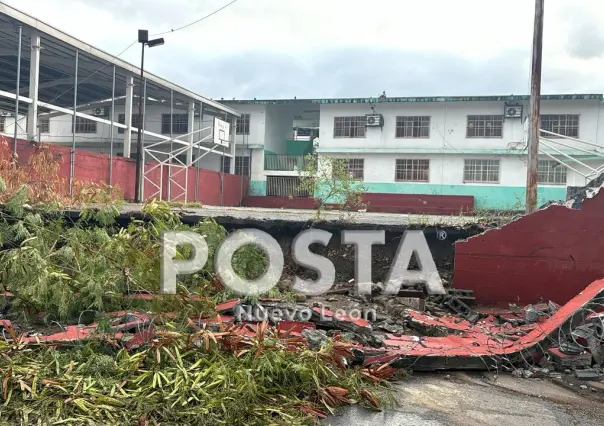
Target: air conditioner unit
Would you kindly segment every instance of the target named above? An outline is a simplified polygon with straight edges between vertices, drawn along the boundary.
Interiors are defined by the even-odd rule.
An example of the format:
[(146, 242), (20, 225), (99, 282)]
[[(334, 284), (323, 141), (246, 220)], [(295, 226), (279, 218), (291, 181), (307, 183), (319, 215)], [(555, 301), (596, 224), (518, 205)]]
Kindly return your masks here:
[(92, 115), (99, 117), (108, 117), (109, 115), (109, 113), (110, 107), (98, 107), (100, 108), (96, 108), (92, 111)]
[(384, 123), (384, 119), (382, 115), (380, 114), (367, 114), (366, 117), (366, 127), (383, 127)]
[(513, 106), (506, 105), (505, 108), (504, 114), (505, 118), (522, 118), (523, 111), (523, 107), (521, 105), (517, 105)]

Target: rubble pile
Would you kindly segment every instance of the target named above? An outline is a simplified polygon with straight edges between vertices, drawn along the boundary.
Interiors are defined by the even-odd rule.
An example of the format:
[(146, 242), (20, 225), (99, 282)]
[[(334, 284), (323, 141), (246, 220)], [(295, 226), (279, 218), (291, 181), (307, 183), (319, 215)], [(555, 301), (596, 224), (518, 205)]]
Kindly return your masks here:
[[(520, 377), (558, 377), (569, 375), (579, 380), (599, 381), (604, 377), (604, 304), (604, 279), (593, 283), (566, 305), (560, 306), (552, 302), (529, 305), (523, 308), (512, 306), (506, 310), (482, 309), (471, 307), (472, 295), (460, 290), (452, 290), (445, 296), (426, 298), (418, 287), (403, 288), (397, 297), (381, 295), (378, 287), (371, 298), (356, 297), (351, 286), (336, 288), (328, 296), (308, 298), (304, 303), (287, 302), (280, 299), (260, 299), (253, 302), (234, 298), (216, 306), (217, 317), (211, 318), (190, 318), (191, 327), (219, 331), (226, 326), (239, 325), (243, 338), (256, 336), (259, 324), (267, 324), (281, 333), (305, 340), (310, 348), (318, 350), (333, 336), (354, 344), (355, 363), (367, 367), (386, 364), (391, 367), (420, 371), (459, 369), (509, 371)], [(152, 341), (158, 322), (148, 314), (132, 312), (113, 313), (112, 338), (127, 348), (139, 347)], [(86, 339), (95, 334), (97, 323), (86, 326), (69, 325), (58, 333), (49, 335), (24, 334), (22, 342), (51, 342), (58, 343)], [(3, 320), (0, 324), (4, 331), (14, 326), (7, 320)]]

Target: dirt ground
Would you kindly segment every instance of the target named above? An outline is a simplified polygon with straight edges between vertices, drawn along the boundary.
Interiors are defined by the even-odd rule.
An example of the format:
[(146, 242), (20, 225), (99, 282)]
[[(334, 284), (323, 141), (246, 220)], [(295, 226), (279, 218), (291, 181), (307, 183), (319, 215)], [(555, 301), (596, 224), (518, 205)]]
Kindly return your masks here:
[(418, 375), (395, 385), (395, 396), (399, 404), (396, 408), (378, 412), (371, 411), (358, 406), (348, 407), (340, 413), (325, 420), (323, 425), (340, 426), (359, 425), (392, 426), (524, 426), (571, 426), (600, 426), (604, 424), (604, 400), (600, 393), (577, 393), (570, 389), (560, 386), (550, 379), (524, 379), (511, 376), (476, 373), (436, 373)]

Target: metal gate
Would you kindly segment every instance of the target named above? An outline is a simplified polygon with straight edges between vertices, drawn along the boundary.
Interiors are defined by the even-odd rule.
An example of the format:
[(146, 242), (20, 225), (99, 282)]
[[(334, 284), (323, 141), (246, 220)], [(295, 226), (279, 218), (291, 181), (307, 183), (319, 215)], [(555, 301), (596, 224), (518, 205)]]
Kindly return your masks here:
[(267, 176), (267, 196), (308, 197), (310, 197), (309, 192), (302, 189), (300, 187), (301, 182), (299, 177), (295, 176)]

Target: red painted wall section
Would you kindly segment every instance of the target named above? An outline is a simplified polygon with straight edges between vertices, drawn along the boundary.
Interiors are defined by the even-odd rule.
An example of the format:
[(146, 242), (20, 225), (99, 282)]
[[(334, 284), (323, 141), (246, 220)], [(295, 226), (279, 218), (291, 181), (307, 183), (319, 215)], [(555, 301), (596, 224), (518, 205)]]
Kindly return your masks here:
[(506, 306), (511, 303), (525, 304), (551, 300), (560, 304), (566, 303), (592, 282), (604, 276), (604, 190), (593, 198), (584, 200), (582, 209), (572, 209), (564, 206), (554, 205), (519, 219), (499, 229), (490, 230), (467, 240), (457, 242), (455, 248), (454, 275), (454, 288), (474, 290), (477, 303), (492, 306)]
[[(465, 213), (473, 211), (474, 205), (474, 196), (454, 196), (411, 194), (387, 194), (367, 193), (362, 195), (363, 202), (367, 205), (367, 211), (373, 212), (453, 215)], [(251, 207), (278, 208), (307, 209), (315, 209), (315, 199), (302, 197), (254, 196), (244, 197), (244, 205)]]
[[(192, 202), (197, 201), (207, 205), (221, 205), (220, 186), (220, 172), (191, 167), (187, 169), (173, 167), (173, 174), (175, 183), (171, 183), (172, 199), (176, 201), (184, 201), (184, 190), (186, 178), (188, 174), (187, 195), (187, 201)], [(109, 183), (109, 163), (110, 159), (108, 155), (82, 150), (76, 150), (75, 157), (75, 180), (85, 182)], [(136, 170), (136, 163), (134, 159), (118, 157), (113, 157), (113, 185), (118, 186), (124, 195), (124, 199), (133, 201)], [(242, 198), (241, 194), (246, 194), (249, 183), (249, 178), (224, 173), (222, 205), (227, 206), (240, 206)], [(144, 186), (144, 193), (145, 199), (158, 198), (159, 185), (163, 188), (162, 199), (167, 200), (169, 180), (168, 166), (162, 168), (158, 167), (146, 173), (147, 177)], [(59, 175), (65, 182), (64, 190), (66, 194), (69, 190), (70, 162), (71, 148), (62, 146), (47, 145), (60, 165)], [(17, 146), (18, 160), (21, 165), (27, 165), (30, 157), (36, 151), (36, 147), (27, 141), (19, 140)], [(146, 164), (146, 171), (154, 167), (158, 163), (150, 162)], [(195, 175), (199, 175), (196, 197)], [(8, 152), (12, 152), (12, 139), (7, 141), (11, 148)]]
[(413, 194), (365, 193), (362, 197), (364, 203), (368, 205), (367, 210), (375, 212), (410, 213), (447, 215), (468, 213), (474, 210), (474, 196), (458, 196)]

